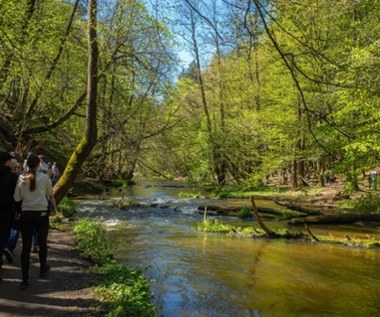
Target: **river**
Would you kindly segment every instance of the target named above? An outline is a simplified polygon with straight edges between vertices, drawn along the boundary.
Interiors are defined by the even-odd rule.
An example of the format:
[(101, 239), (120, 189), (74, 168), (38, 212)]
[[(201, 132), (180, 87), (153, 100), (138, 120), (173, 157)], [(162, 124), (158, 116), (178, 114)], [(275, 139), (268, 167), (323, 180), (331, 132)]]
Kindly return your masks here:
[[(196, 208), (200, 205), (215, 203), (221, 204), (232, 201), (214, 201), (191, 198), (179, 198), (179, 192), (197, 192), (197, 188), (184, 186), (179, 188), (161, 184), (147, 183), (128, 187), (124, 198), (139, 202), (139, 206), (121, 210), (113, 207), (112, 200), (114, 196), (106, 196), (99, 199), (83, 200), (76, 207), (80, 216), (100, 218), (110, 228), (116, 260), (142, 270), (150, 282), (154, 304), (160, 308), (158, 313), (166, 317), (242, 317), (246, 316), (263, 317), (321, 317), (380, 316), (380, 250), (353, 248), (343, 246), (296, 241), (241, 238), (235, 238), (217, 234), (208, 234), (196, 231), (193, 226), (203, 219)], [(379, 238), (380, 228), (360, 228), (353, 226), (345, 226), (337, 229), (325, 227), (318, 229), (316, 233), (327, 232), (336, 235), (368, 235)], [(219, 220), (228, 223), (249, 224), (232, 218), (225, 217)]]

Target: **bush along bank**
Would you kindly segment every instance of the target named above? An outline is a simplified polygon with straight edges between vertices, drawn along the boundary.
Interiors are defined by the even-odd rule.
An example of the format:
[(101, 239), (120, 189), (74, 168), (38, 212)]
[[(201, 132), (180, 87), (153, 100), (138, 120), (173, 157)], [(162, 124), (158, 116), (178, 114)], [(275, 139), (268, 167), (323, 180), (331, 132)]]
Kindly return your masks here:
[(100, 222), (84, 219), (76, 224), (73, 231), (76, 236), (78, 250), (82, 256), (94, 264), (94, 269), (102, 276), (100, 284), (96, 288), (96, 292), (100, 299), (101, 305), (102, 316), (109, 317), (152, 317), (156, 315), (156, 308), (151, 302), (152, 295), (150, 291), (148, 283), (141, 271), (137, 270), (131, 269), (124, 265), (114, 261), (109, 247), (107, 243), (105, 232), (100, 223)]

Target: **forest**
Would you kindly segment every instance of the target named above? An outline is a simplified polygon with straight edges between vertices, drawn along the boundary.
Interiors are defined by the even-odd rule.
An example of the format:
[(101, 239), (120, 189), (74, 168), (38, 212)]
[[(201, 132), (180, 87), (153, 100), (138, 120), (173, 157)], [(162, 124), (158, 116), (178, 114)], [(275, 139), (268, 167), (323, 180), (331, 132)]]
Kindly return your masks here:
[[(103, 268), (102, 275), (105, 279), (93, 300), (102, 297), (110, 316), (154, 316), (156, 311), (162, 316), (374, 316), (379, 314), (378, 226), (372, 224), (380, 219), (380, 195), (377, 190), (380, 172), (380, 0), (0, 0), (0, 149), (12, 152), (21, 163), (29, 152), (44, 155), (48, 161), (57, 162), (61, 175), (53, 190), (62, 214), (51, 215), (53, 227), (66, 226), (64, 211), (70, 208), (70, 218), (78, 208), (82, 217), (100, 217), (100, 223), (78, 222), (74, 230), (80, 255), (100, 255), (95, 265)], [(17, 279), (5, 277), (1, 289), (5, 309), (14, 315), (13, 307), (26, 310), (25, 316), (35, 313), (33, 304), (50, 303), (54, 310), (46, 310), (46, 316), (73, 316), (72, 310), (60, 309), (66, 305), (74, 306), (74, 296), (89, 307), (80, 295), (85, 292), (72, 265), (65, 264), (72, 254), (65, 253), (60, 262), (55, 260), (50, 284), (60, 288), (69, 285), (70, 296), (48, 289), (49, 280), (39, 283), (40, 291), (33, 293), (16, 292), (13, 285)], [(76, 181), (89, 177), (101, 182), (114, 181), (120, 187), (74, 203), (67, 195)], [(316, 201), (305, 189), (330, 189), (335, 181), (341, 186), (336, 196), (350, 198), (356, 193), (357, 201)], [(210, 190), (243, 194), (242, 202), (250, 195), (252, 206), (228, 205), (231, 201), (208, 197)], [(300, 199), (291, 201), (267, 199), (265, 191), (274, 188), (275, 194), (299, 194)], [(183, 188), (163, 187), (163, 181), (182, 181)], [(125, 185), (139, 178), (135, 192)], [(154, 290), (152, 294), (142, 272), (148, 276)], [(104, 233), (101, 228), (105, 223), (114, 228)], [(220, 216), (227, 219), (227, 225), (212, 217)], [(70, 274), (53, 274), (63, 268)], [(113, 251), (106, 245), (107, 239), (112, 242)], [(239, 211), (229, 218), (231, 208)], [(130, 271), (125, 264), (140, 268)], [(262, 190), (261, 198), (251, 195)], [(249, 218), (240, 217), (244, 211)]]
[(380, 151), (380, 77), (379, 0), (224, 0), (142, 1), (134, 0), (92, 1), (88, 1), (32, 0), (0, 0), (0, 146), (22, 158), (30, 151), (41, 152), (58, 163), (65, 172), (57, 185), (58, 201), (67, 193), (67, 185), (79, 174), (93, 173), (99, 180), (108, 176), (130, 180), (136, 175), (153, 176), (219, 185), (237, 185), (247, 189), (265, 184), (269, 177), (277, 176), (279, 182), (295, 189), (310, 185), (310, 179), (324, 187), (323, 175), (327, 172), (341, 176), (347, 191), (358, 190), (358, 179), (378, 166)]

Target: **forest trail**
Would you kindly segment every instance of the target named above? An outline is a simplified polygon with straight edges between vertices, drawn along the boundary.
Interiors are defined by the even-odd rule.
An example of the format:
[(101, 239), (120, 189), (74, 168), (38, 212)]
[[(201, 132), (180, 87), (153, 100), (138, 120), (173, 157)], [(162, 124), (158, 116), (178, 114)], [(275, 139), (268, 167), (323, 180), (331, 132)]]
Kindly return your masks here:
[(50, 230), (48, 240), (48, 262), (51, 266), (51, 270), (46, 278), (39, 278), (39, 267), (38, 254), (31, 253), (31, 261), (29, 287), (23, 291), (19, 287), (21, 280), (20, 254), (21, 252), (21, 237), (16, 250), (13, 263), (5, 263), (0, 270), (0, 275), (3, 279), (0, 282), (0, 317), (26, 317), (33, 316), (37, 317), (48, 316), (60, 317), (73, 316), (97, 316), (95, 305), (97, 304), (92, 283), (96, 277), (93, 273), (89, 272), (89, 265), (79, 257), (74, 249), (75, 245), (74, 237), (70, 233), (54, 230)]

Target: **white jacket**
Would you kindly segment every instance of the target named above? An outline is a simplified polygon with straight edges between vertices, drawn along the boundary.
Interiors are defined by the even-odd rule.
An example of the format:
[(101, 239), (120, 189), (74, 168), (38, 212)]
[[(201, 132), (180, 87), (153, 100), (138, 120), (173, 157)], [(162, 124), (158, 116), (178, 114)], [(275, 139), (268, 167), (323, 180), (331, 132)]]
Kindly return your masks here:
[(48, 200), (53, 194), (52, 188), (52, 184), (50, 178), (45, 174), (37, 171), (36, 176), (36, 187), (34, 191), (30, 191), (30, 185), (29, 180), (25, 178), (25, 175), (20, 175), (15, 190), (14, 194), (14, 198), (16, 202), (22, 201), (21, 209), (29, 211), (46, 211), (48, 208)]

